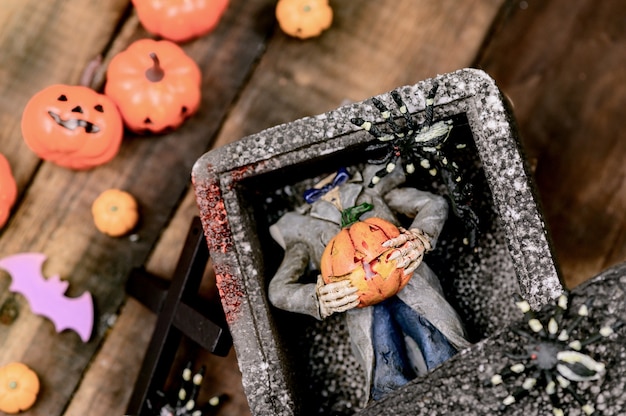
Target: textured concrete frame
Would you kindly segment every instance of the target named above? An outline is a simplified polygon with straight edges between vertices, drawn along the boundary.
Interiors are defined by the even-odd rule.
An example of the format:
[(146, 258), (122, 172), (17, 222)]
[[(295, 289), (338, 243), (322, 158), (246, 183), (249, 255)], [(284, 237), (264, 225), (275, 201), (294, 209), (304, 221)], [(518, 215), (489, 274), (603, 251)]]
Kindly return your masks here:
[[(349, 121), (354, 117), (383, 122), (378, 111), (368, 100), (344, 106), (321, 115), (305, 118), (271, 128), (209, 152), (201, 157), (194, 166), (192, 177), (206, 237), (216, 273), (218, 286), (242, 373), (244, 387), (253, 415), (297, 414), (297, 401), (290, 386), (290, 376), (276, 331), (266, 293), (268, 276), (264, 276), (263, 255), (248, 208), (244, 208), (237, 186), (242, 180), (340, 152), (349, 147), (374, 140), (372, 136), (361, 130)], [(399, 89), (411, 113), (418, 114), (426, 107), (424, 97), (435, 81), (440, 85), (434, 102), (436, 119), (462, 113), (466, 115), (502, 227), (521, 294), (537, 309), (563, 291), (549, 244), (547, 235), (524, 164), (512, 118), (494, 81), (481, 70), (463, 69)], [(393, 103), (387, 92), (377, 97), (385, 103)]]

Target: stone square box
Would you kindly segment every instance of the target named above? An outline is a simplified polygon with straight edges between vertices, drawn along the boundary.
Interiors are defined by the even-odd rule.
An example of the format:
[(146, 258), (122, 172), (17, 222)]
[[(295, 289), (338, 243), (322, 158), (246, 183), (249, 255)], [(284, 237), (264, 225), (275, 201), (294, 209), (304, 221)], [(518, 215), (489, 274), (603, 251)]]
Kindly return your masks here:
[[(316, 116), (305, 118), (271, 128), (206, 153), (194, 165), (192, 177), (204, 229), (217, 278), (217, 283), (242, 375), (243, 383), (252, 413), (258, 415), (350, 414), (365, 405), (360, 370), (351, 355), (341, 315), (336, 314), (323, 321), (275, 309), (268, 301), (267, 286), (283, 257), (282, 249), (270, 238), (268, 229), (280, 216), (302, 204), (301, 191), (341, 166), (358, 164), (366, 160), (365, 148), (377, 139), (349, 121), (356, 116), (385, 128), (384, 119), (369, 99)], [(471, 181), (473, 190), (472, 208), (479, 218), (475, 244), (469, 246), (460, 220), (450, 215), (434, 251), (427, 254), (426, 261), (439, 277), (447, 297), (462, 318), (472, 343), (487, 338), (519, 315), (511, 301), (513, 292), (521, 293), (536, 309), (563, 291), (545, 227), (520, 147), (512, 115), (506, 101), (492, 79), (481, 70), (463, 69), (397, 89), (413, 117), (419, 122), (424, 118), (425, 98), (435, 81), (439, 85), (434, 102), (435, 120), (452, 120), (453, 126), (446, 145), (466, 181)], [(445, 195), (445, 188), (439, 179), (419, 169), (408, 177), (414, 187)], [(393, 111), (397, 108), (389, 93), (376, 97)]]

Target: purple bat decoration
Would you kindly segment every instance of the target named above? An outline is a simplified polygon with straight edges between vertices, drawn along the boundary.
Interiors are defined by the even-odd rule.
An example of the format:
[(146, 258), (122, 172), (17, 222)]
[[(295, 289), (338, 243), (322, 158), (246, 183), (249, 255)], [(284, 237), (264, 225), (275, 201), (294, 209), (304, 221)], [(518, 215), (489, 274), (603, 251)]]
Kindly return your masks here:
[(41, 253), (20, 253), (0, 259), (0, 268), (5, 270), (11, 275), (12, 281), (8, 291), (19, 293), (25, 297), (29, 303), (33, 313), (46, 317), (52, 321), (58, 333), (66, 329), (71, 329), (78, 333), (83, 342), (88, 342), (92, 333), (94, 317), (94, 311), (93, 298), (89, 292), (83, 293), (80, 297), (70, 298), (63, 296), (70, 282), (60, 280), (58, 274), (47, 279), (42, 275), (42, 266), (46, 259), (45, 255)]

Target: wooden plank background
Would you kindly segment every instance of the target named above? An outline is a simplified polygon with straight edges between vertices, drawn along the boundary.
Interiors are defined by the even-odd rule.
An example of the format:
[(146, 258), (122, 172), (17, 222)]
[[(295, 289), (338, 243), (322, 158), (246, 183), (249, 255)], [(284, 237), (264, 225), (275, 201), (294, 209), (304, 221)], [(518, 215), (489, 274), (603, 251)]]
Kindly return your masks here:
[[(21, 196), (0, 236), (0, 258), (23, 251), (41, 251), (49, 257), (44, 269), (45, 275), (59, 274), (70, 282), (70, 297), (90, 290), (97, 304), (97, 328), (91, 341), (83, 344), (74, 332), (56, 333), (50, 321), (32, 314), (24, 298), (9, 294), (10, 277), (0, 273), (0, 305), (12, 297), (19, 305), (19, 317), (9, 325), (0, 325), (0, 365), (21, 360), (37, 371), (42, 381), (41, 395), (28, 415), (123, 415), (156, 317), (136, 301), (125, 296), (124, 284), (131, 268), (144, 264), (150, 272), (166, 278), (172, 275), (190, 220), (197, 212), (189, 181), (191, 166), (203, 152), (271, 126), (318, 113), (436, 75), (467, 66), (481, 67), (489, 73), (512, 101), (525, 148), (534, 171), (546, 219), (566, 284), (572, 287), (609, 266), (626, 260), (626, 163), (626, 141), (620, 123), (626, 103), (626, 6), (617, 0), (555, 0), (549, 1), (459, 0), (330, 0), (335, 16), (332, 28), (316, 39), (302, 41), (285, 36), (276, 26), (273, 14), (275, 0), (233, 0), (215, 32), (182, 45), (201, 67), (203, 97), (200, 111), (175, 132), (154, 137), (126, 136), (119, 155), (108, 164), (86, 172), (73, 172), (39, 160), (23, 143), (19, 126), (22, 108), (35, 92), (53, 83), (76, 83), (86, 63), (99, 53), (106, 57), (93, 86), (100, 88), (105, 80), (106, 62), (134, 40), (147, 36), (128, 0), (100, 2), (84, 0), (49, 1), (5, 0), (0, 3), (0, 150), (12, 165)], [(141, 206), (142, 221), (137, 240), (108, 238), (95, 231), (89, 208), (95, 196), (108, 187), (124, 188), (136, 196)], [(241, 387), (234, 351), (226, 358), (213, 357), (186, 342), (174, 367), (190, 356), (209, 366), (201, 397), (223, 392), (229, 396), (218, 415), (240, 415), (249, 413)], [(215, 297), (210, 266), (201, 292), (208, 300)]]

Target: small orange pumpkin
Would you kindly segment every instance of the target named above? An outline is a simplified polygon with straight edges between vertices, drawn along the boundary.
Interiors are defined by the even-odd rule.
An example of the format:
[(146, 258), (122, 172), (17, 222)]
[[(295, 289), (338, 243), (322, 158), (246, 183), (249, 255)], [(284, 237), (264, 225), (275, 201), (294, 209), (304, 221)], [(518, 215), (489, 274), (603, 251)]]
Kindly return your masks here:
[(0, 410), (6, 413), (13, 414), (29, 409), (35, 403), (38, 392), (39, 394), (40, 384), (39, 379), (35, 372), (23, 363), (13, 362), (0, 368)]
[(91, 168), (108, 162), (117, 154), (123, 138), (123, 122), (116, 106), (111, 99), (85, 86), (75, 86), (58, 84), (47, 87), (35, 94), (29, 101), (23, 111), (21, 122), (22, 135), (29, 148), (41, 158), (65, 167), (79, 170)]
[(132, 0), (137, 12), (138, 18), (147, 31), (175, 42), (182, 42), (211, 32), (217, 25), (228, 5), (229, 0)]
[(395, 260), (388, 261), (388, 258), (395, 249), (381, 246), (384, 242), (399, 235), (400, 231), (395, 225), (383, 219), (376, 217), (372, 217), (364, 220), (355, 222), (341, 230), (326, 246), (321, 259), (321, 272), (324, 282), (329, 283), (349, 279), (358, 290), (359, 302), (358, 308), (378, 303), (387, 298), (394, 295), (405, 286), (410, 277), (404, 275), (403, 269), (397, 269)]
[(201, 72), (197, 64), (176, 44), (167, 40), (157, 41), (150, 39), (141, 39), (133, 43), (124, 51), (116, 55), (109, 64), (105, 92), (117, 105), (128, 128), (136, 132), (150, 131), (156, 133), (179, 127), (185, 120), (197, 111), (201, 96)]
[(333, 19), (333, 12), (327, 0), (279, 0), (276, 7), (275, 13), (280, 27), (286, 34), (303, 39), (319, 36), (322, 32), (330, 27)]
[(0, 228), (4, 226), (9, 217), (10, 211), (17, 197), (17, 186), (11, 170), (10, 165), (6, 158), (0, 153)]
[(110, 236), (117, 237), (125, 235), (135, 227), (139, 218), (138, 205), (135, 199), (130, 193), (117, 189), (108, 189), (100, 194), (92, 204), (92, 214), (96, 228), (101, 232)]

